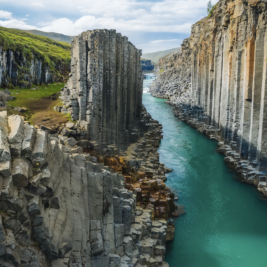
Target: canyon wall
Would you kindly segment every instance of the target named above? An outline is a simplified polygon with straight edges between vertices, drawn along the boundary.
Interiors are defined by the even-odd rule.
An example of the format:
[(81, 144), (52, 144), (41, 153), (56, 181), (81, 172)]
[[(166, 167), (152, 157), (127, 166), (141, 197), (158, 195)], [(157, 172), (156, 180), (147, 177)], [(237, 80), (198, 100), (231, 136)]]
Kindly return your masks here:
[(87, 122), (89, 126), (90, 139), (98, 142), (99, 145), (106, 145), (115, 144), (121, 148), (125, 148), (127, 144), (137, 140), (142, 104), (142, 73), (140, 61), (141, 50), (136, 49), (134, 45), (128, 41), (128, 38), (122, 36), (114, 30), (96, 30), (82, 33), (72, 41), (72, 50), (71, 72), (69, 80), (62, 93), (62, 99), (64, 103), (62, 111), (70, 113), (73, 120), (82, 120)]
[[(6, 111), (0, 112), (0, 266), (43, 267), (131, 267), (135, 266), (168, 267), (164, 260), (166, 249), (166, 242), (174, 238), (174, 224), (169, 225), (167, 220), (172, 216), (179, 216), (174, 203), (174, 194), (166, 187), (164, 173), (172, 171), (160, 164), (157, 149), (162, 136), (161, 125), (151, 117), (142, 105), (142, 78), (140, 60), (141, 53), (124, 37), (114, 31), (96, 30), (84, 33), (74, 40), (72, 46), (72, 70), (68, 84), (62, 92), (62, 98), (66, 100), (73, 118), (79, 121), (61, 124), (59, 134), (49, 128), (33, 126), (17, 115), (8, 116)], [(120, 152), (114, 144), (120, 145), (121, 141), (126, 148), (126, 143), (132, 143), (126, 150)]]
[(194, 118), (214, 128), (217, 132), (218, 137), (226, 145), (230, 145), (232, 149), (244, 159), (249, 160), (257, 170), (266, 171), (267, 160), (266, 101), (266, 90), (267, 36), (266, 31), (267, 1), (243, 0), (227, 1), (218, 1), (212, 15), (203, 19), (192, 26), (191, 36), (183, 42), (181, 53), (175, 54), (168, 61), (163, 63), (164, 72), (160, 73), (151, 90), (153, 95), (166, 98), (180, 109), (180, 114)]
[(12, 88), (18, 86), (24, 88), (32, 86), (33, 84), (38, 85), (44, 83), (63, 82), (68, 75), (70, 69), (68, 64), (60, 62), (55, 64), (53, 71), (51, 67), (40, 58), (39, 58), (32, 53), (31, 59), (27, 58), (23, 53), (19, 51), (15, 51), (11, 49), (4, 50), (2, 46), (0, 46), (0, 88), (3, 88), (7, 87)]
[[(0, 115), (0, 217), (0, 266), (56, 266), (100, 266), (125, 267), (140, 263), (146, 266), (161, 266), (165, 252), (165, 245), (167, 229), (167, 222), (159, 216), (157, 221), (153, 222), (155, 216), (153, 209), (137, 207), (136, 200), (136, 191), (130, 191), (125, 188), (125, 177), (120, 173), (115, 173), (108, 162), (112, 161), (116, 165), (117, 158), (105, 157), (105, 163), (97, 163), (97, 158), (87, 153), (83, 153), (82, 145), (93, 149), (93, 144), (85, 140), (79, 143), (73, 138), (57, 134), (51, 135), (42, 130), (30, 125), (17, 115), (8, 116), (4, 110)], [(145, 172), (138, 172), (140, 161), (132, 159), (123, 163), (128, 172), (124, 171), (128, 178), (145, 178)], [(157, 139), (160, 135), (155, 135), (148, 132), (152, 139), (142, 141), (142, 148), (146, 144)], [(146, 124), (152, 125), (151, 117), (146, 113)], [(146, 186), (151, 182), (147, 180)]]

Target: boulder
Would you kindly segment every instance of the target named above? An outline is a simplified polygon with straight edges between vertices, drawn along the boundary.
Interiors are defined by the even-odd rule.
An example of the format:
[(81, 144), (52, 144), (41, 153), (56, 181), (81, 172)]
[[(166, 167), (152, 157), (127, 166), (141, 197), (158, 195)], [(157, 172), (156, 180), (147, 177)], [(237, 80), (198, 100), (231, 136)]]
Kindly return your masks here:
[(0, 162), (2, 162), (9, 161), (11, 158), (9, 145), (8, 140), (8, 128), (7, 117), (7, 113), (6, 111), (2, 111), (1, 113), (0, 111)]
[(77, 143), (77, 141), (72, 137), (70, 138), (69, 138), (65, 141), (65, 145), (72, 147), (74, 147)]
[(29, 169), (29, 165), (28, 162), (21, 158), (16, 158), (12, 163), (12, 170), (11, 170), (13, 178), (13, 183), (15, 186), (22, 187), (26, 187), (28, 184)]
[(47, 143), (47, 132), (38, 129), (36, 133), (36, 137), (35, 142), (34, 144), (31, 158), (33, 163), (34, 167), (40, 167), (46, 163), (46, 158), (48, 150)]
[(71, 122), (67, 122), (69, 123), (66, 123), (66, 127), (70, 129), (73, 129), (75, 125), (75, 124)]
[(37, 196), (33, 197), (28, 203), (27, 210), (30, 216), (34, 216), (39, 215), (41, 214), (39, 206), (39, 197)]
[(0, 162), (0, 175), (1, 175), (5, 178), (9, 177), (10, 175), (11, 177), (11, 168), (10, 164), (11, 165), (10, 161), (5, 161), (7, 162)]
[(166, 241), (172, 241), (174, 239), (175, 233), (175, 227), (173, 225), (169, 225), (167, 226)]
[(22, 144), (22, 141), (24, 137), (24, 122), (22, 118), (20, 116), (16, 115), (12, 115), (8, 117), (9, 137), (9, 141), (11, 149), (11, 153), (15, 156), (20, 156)]
[(31, 157), (33, 146), (35, 140), (36, 130), (33, 125), (25, 125), (24, 128), (24, 137), (22, 143), (22, 154), (21, 152), (22, 157), (29, 158)]

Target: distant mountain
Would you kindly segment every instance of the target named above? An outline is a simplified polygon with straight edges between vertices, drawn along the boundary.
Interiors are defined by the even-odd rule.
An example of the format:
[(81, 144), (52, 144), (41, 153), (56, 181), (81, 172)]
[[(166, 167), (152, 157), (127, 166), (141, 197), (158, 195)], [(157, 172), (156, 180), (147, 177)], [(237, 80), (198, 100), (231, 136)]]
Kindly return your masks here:
[(47, 37), (56, 41), (60, 42), (64, 42), (71, 43), (72, 39), (76, 36), (69, 36), (62, 34), (51, 32), (45, 32), (37, 30), (26, 30), (24, 31), (35, 35)]
[(179, 51), (180, 48), (178, 47), (179, 48), (175, 48), (167, 50), (161, 51), (150, 53), (144, 54), (142, 55), (142, 59), (146, 59), (151, 60), (157, 64), (160, 58), (161, 58), (167, 55), (172, 54)]

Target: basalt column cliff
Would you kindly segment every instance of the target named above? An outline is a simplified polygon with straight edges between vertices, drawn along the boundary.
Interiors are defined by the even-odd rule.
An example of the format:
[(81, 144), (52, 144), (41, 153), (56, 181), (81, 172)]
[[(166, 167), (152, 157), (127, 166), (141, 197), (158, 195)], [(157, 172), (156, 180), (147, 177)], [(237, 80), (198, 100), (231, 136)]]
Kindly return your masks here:
[[(165, 173), (171, 171), (159, 163), (159, 156), (156, 150), (162, 137), (159, 123), (153, 120), (141, 104), (142, 99), (140, 53), (126, 38), (112, 31), (100, 30), (85, 32), (75, 39), (72, 46), (72, 73), (67, 86), (63, 91), (63, 97), (67, 106), (60, 108), (63, 112), (70, 112), (76, 123), (70, 122), (60, 126), (58, 132), (50, 128), (33, 126), (17, 115), (8, 116), (6, 111), (0, 112), (0, 266), (43, 267), (131, 267), (136, 266), (165, 267), (169, 265), (164, 260), (166, 241), (173, 239), (175, 227), (167, 223), (169, 216), (177, 216), (173, 195), (163, 182)], [(121, 149), (142, 135), (138, 142), (131, 144), (125, 151), (118, 151), (113, 144), (118, 145)]]
[(129, 42), (127, 37), (123, 37), (114, 30), (97, 30), (95, 31), (88, 31), (75, 38), (72, 43), (72, 50), (71, 73), (68, 83), (63, 92), (63, 98), (65, 105), (61, 111), (70, 113), (73, 120), (81, 120), (87, 122), (91, 140), (96, 141), (100, 144), (115, 144), (119, 147), (123, 147), (129, 143), (136, 140), (138, 128), (137, 125), (140, 120), (140, 116), (142, 108), (142, 73), (140, 61), (141, 50), (136, 49), (134, 45)]
[[(266, 141), (267, 135), (266, 81), (267, 53), (267, 36), (266, 31), (267, 1), (240, 0), (230, 1), (221, 0), (217, 4), (211, 16), (203, 19), (192, 26), (191, 36), (183, 42), (181, 52), (174, 55), (165, 63), (163, 59), (160, 63), (164, 71), (158, 77), (151, 89), (153, 95), (168, 98), (172, 104), (177, 105), (177, 113), (180, 117), (191, 121), (197, 128), (201, 127), (221, 141), (221, 151), (227, 154), (229, 163), (240, 162), (240, 155), (245, 161), (241, 161), (244, 179), (250, 179), (251, 184), (258, 171), (266, 171), (267, 159), (267, 145)], [(257, 185), (261, 178), (257, 177)]]

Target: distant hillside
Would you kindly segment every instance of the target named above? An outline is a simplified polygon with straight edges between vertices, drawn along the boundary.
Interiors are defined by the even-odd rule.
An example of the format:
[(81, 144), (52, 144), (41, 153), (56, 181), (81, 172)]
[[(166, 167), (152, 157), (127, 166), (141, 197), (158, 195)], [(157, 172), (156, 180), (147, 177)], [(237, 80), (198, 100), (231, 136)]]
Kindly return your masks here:
[(150, 53), (144, 54), (143, 53), (142, 58), (145, 59), (151, 60), (157, 64), (160, 58), (161, 58), (169, 54), (173, 53), (178, 52), (178, 50), (181, 48), (174, 48), (172, 49), (161, 51)]
[(75, 37), (73, 36), (69, 36), (62, 34), (51, 32), (45, 32), (37, 30), (26, 30), (24, 31), (35, 35), (37, 35), (47, 37), (56, 41), (61, 42), (66, 42), (70, 44), (72, 40)]
[(42, 36), (31, 34), (22, 30), (0, 27), (0, 63), (2, 68), (0, 74), (0, 87), (7, 86), (12, 89), (12, 86), (28, 87), (32, 84), (50, 83), (56, 81), (62, 81), (68, 76), (71, 58), (71, 45), (65, 42), (58, 42), (52, 39)]

